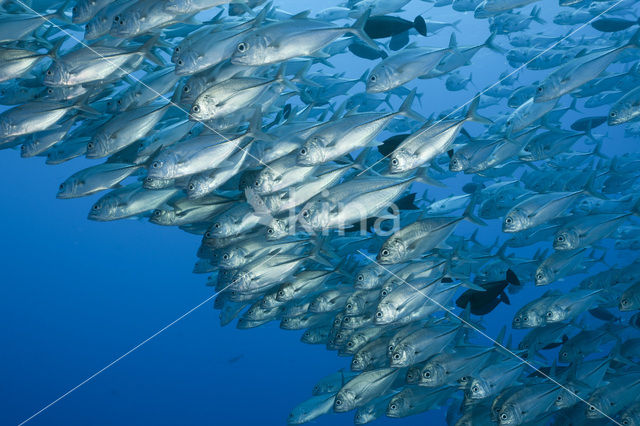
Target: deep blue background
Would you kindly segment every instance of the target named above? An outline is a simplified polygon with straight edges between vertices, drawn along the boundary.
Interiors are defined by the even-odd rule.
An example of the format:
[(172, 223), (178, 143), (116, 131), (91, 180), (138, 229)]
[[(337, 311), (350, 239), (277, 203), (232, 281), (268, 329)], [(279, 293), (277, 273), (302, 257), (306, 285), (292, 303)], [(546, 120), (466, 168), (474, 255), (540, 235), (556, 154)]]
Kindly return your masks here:
[[(86, 220), (88, 208), (97, 196), (76, 200), (55, 200), (56, 186), (74, 172), (93, 163), (78, 159), (56, 167), (44, 166), (41, 158), (22, 160), (14, 150), (0, 151), (0, 227), (2, 237), (0, 310), (3, 319), (0, 332), (0, 424), (17, 424), (212, 294), (212, 289), (204, 285), (205, 277), (191, 274), (199, 237), (174, 229), (155, 226), (135, 219), (102, 224)], [(190, 424), (284, 424), (289, 410), (310, 395), (311, 388), (318, 379), (348, 365), (349, 359), (342, 359), (320, 347), (298, 343), (301, 332), (281, 331), (275, 323), (252, 330), (236, 330), (233, 325), (222, 329), (210, 302), (33, 420), (32, 425)], [(452, 94), (444, 91), (444, 80), (417, 81), (422, 98), (422, 112), (426, 115), (466, 102), (476, 89)], [(479, 88), (492, 84), (507, 67), (503, 57), (484, 49), (473, 59), (473, 66), (462, 69), (465, 76), (471, 71)], [(530, 288), (512, 297), (513, 306), (503, 306), (484, 321), (488, 334), (496, 336), (501, 322), (510, 323), (514, 310), (541, 293), (542, 289)], [(487, 21), (477, 21), (467, 13), (457, 35), (460, 46), (482, 43), (488, 35)], [(354, 78), (373, 63), (354, 59), (350, 54), (333, 59), (337, 72), (344, 71)], [(443, 424), (443, 413), (429, 413), (400, 421), (384, 419), (379, 424)], [(451, 22), (464, 16), (447, 7), (430, 10), (424, 17)], [(628, 141), (622, 141), (622, 129), (613, 129), (605, 149), (609, 152), (623, 152)], [(320, 425), (352, 425), (352, 414), (323, 416), (315, 422)], [(446, 46), (451, 31), (445, 30), (436, 36), (415, 39), (420, 45)], [(410, 18), (432, 6), (414, 0), (402, 16)], [(539, 2), (549, 22), (557, 9), (557, 0)], [(445, 190), (431, 190), (434, 197), (458, 193), (462, 178)], [(495, 222), (481, 234), (482, 241), (491, 242), (499, 231)], [(566, 33), (567, 28), (537, 25), (534, 32)], [(302, 8), (292, 0), (278, 3), (286, 10), (298, 11)], [(541, 75), (528, 71), (521, 82), (533, 81)], [(314, 11), (333, 4), (314, 2)], [(465, 235), (473, 228), (463, 225), (457, 232)], [(240, 361), (229, 364), (229, 359), (241, 355)], [(507, 46), (505, 37), (498, 37), (498, 43)]]

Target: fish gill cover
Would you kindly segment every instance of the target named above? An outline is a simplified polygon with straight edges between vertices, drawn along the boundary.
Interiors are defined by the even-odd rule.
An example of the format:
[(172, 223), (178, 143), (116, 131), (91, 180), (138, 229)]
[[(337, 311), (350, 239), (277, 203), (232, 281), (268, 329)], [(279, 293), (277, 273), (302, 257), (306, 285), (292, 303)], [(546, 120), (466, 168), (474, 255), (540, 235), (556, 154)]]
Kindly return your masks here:
[[(75, 2), (4, 0), (0, 6), (0, 148), (28, 157), (43, 157), (47, 164), (78, 163), (82, 166), (59, 186), (58, 199), (98, 195), (87, 216), (96, 222), (136, 218), (203, 236), (193, 273), (208, 275), (221, 324), (249, 330), (276, 321), (282, 330), (297, 330), (302, 341), (350, 358), (343, 369), (322, 378), (282, 416), (282, 423), (302, 424), (329, 413), (351, 413), (358, 424), (436, 412), (433, 422), (453, 425), (640, 424), (640, 262), (636, 258), (640, 243), (638, 179), (640, 172), (640, 31), (636, 1), (436, 0), (364, 0), (333, 4), (305, 4), (251, 0), (79, 0)], [(229, 363), (240, 362), (244, 356), (229, 354)]]

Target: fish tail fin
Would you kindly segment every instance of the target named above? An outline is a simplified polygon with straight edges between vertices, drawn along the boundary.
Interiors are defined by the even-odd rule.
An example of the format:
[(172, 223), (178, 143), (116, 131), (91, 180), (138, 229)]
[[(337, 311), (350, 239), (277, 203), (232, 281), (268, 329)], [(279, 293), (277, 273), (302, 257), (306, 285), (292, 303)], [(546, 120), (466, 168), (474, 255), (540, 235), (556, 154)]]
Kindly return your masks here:
[(634, 33), (634, 34), (627, 44), (628, 47), (631, 47), (640, 48), (640, 29)]
[(414, 27), (417, 31), (417, 32), (423, 36), (427, 36), (427, 28), (426, 23), (423, 17), (419, 15), (414, 19)]
[[(391, 95), (390, 93), (387, 93), (384, 99), (384, 103), (391, 108), (393, 108), (391, 102), (390, 103)], [(420, 99), (418, 96), (418, 100), (420, 103)]]
[(573, 99), (570, 104), (568, 108), (569, 110), (580, 113), (580, 112), (577, 108), (577, 104), (578, 98), (573, 98)]
[(472, 195), (468, 204), (463, 214), (463, 219), (469, 220), (471, 222), (477, 225), (484, 226), (488, 226), (485, 222), (479, 218), (474, 214), (474, 210), (476, 206), (478, 197), (476, 195)]
[(398, 113), (419, 122), (425, 121), (424, 117), (411, 109), (411, 106), (416, 96), (416, 89), (414, 88), (407, 96), (399, 108)]
[(534, 7), (531, 12), (530, 16), (532, 19), (534, 21), (540, 24), (546, 24), (546, 21), (540, 17), (541, 9), (540, 7)]
[(50, 57), (55, 60), (59, 57), (59, 53), (61, 48), (64, 43), (69, 37), (68, 34), (57, 39), (51, 50), (46, 54)]
[(358, 18), (352, 27), (350, 27), (346, 30), (359, 38), (372, 48), (378, 51), (380, 50), (378, 46), (365, 32), (364, 27), (370, 15), (371, 11), (370, 8)]
[(72, 22), (69, 18), (65, 13), (65, 11), (69, 6), (72, 2), (72, 0), (66, 0), (50, 17), (55, 18), (67, 24), (72, 24)]
[(508, 269), (506, 273), (506, 280), (509, 284), (514, 285), (520, 286), (522, 284), (521, 283), (519, 279), (515, 273), (510, 269)]
[(281, 83), (282, 84), (292, 90), (296, 93), (299, 91), (298, 87), (293, 84), (291, 80), (287, 79), (285, 76), (286, 67), (286, 63), (282, 63), (278, 68), (277, 72), (273, 80), (275, 82)]
[(418, 172), (414, 178), (415, 181), (434, 186), (439, 187), (445, 187), (447, 186), (443, 183), (439, 181), (434, 179), (428, 175), (428, 169), (429, 168), (425, 167), (419, 169)]
[(458, 25), (462, 22), (462, 19), (459, 19), (451, 23), (451, 27), (456, 31), (460, 32)]
[(87, 104), (91, 95), (91, 92), (87, 92), (87, 93), (80, 97), (74, 105), (74, 108), (92, 115), (98, 116), (103, 114), (102, 113), (91, 107)]
[(320, 87), (321, 85), (313, 81), (306, 78), (305, 75), (313, 63), (312, 61), (308, 61), (294, 76), (294, 77), (290, 79), (291, 82), (300, 83), (304, 84), (304, 85), (316, 87)]
[(501, 47), (495, 44), (495, 41), (496, 33), (494, 32), (487, 38), (484, 44), (484, 46), (493, 51), (499, 54), (503, 55), (505, 52)]
[(593, 197), (606, 200), (608, 198), (607, 197), (598, 191), (595, 187), (595, 180), (597, 176), (595, 175), (597, 175), (596, 171), (593, 171), (589, 177), (588, 181), (586, 182), (585, 187), (583, 190), (583, 192)]
[(604, 138), (602, 138), (598, 139), (593, 136), (591, 132), (591, 129), (589, 128), (586, 133), (587, 133), (586, 136), (595, 142), (595, 146), (593, 151), (592, 152), (594, 155), (602, 159), (608, 159), (609, 157), (602, 153), (601, 149), (602, 149), (603, 142)]
[(148, 40), (141, 46), (140, 51), (148, 60), (157, 65), (163, 67), (167, 66), (163, 59), (156, 54), (153, 50), (155, 46), (159, 39), (159, 35), (157, 35), (152, 37)]
[(470, 105), (466, 115), (466, 120), (474, 121), (483, 124), (490, 125), (494, 123), (487, 118), (481, 116), (477, 114), (477, 110), (479, 106), (480, 100), (480, 94), (477, 94), (474, 98)]
[(262, 131), (262, 112), (260, 108), (256, 107), (252, 116), (250, 120), (246, 135), (251, 137), (255, 139), (259, 139), (267, 141), (272, 141), (276, 139), (271, 135), (267, 134)]
[(450, 36), (448, 48), (454, 51), (458, 48), (457, 38), (454, 32), (452, 32)]

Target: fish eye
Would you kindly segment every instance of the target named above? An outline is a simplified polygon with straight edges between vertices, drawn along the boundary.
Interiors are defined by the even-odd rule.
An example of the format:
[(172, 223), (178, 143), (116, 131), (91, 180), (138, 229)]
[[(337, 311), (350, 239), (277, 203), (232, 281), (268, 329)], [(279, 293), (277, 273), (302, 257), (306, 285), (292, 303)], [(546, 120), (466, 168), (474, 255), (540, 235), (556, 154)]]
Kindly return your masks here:
[(121, 24), (119, 25), (124, 25), (124, 20), (122, 19), (120, 19), (119, 23)]
[(391, 163), (393, 164), (391, 165), (397, 166), (398, 164), (398, 160), (394, 158), (395, 159), (392, 159)]
[(545, 316), (550, 317), (554, 314), (550, 311), (545, 314), (547, 315)]
[(507, 414), (504, 413), (500, 415), (501, 420), (507, 420), (508, 418)]
[(352, 347), (353, 346), (353, 342), (349, 341), (347, 344), (348, 347)]
[(186, 93), (188, 93), (190, 90), (189, 86), (187, 85), (186, 84), (183, 88), (183, 91)]
[(303, 218), (308, 218), (309, 216), (309, 212), (307, 210), (303, 210), (302, 214)]
[(363, 274), (359, 274), (357, 277), (357, 280), (360, 281), (364, 281), (364, 276)]
[(393, 355), (393, 359), (395, 360), (399, 360), (400, 358), (400, 354), (397, 353)]
[(591, 405), (590, 404), (589, 409), (590, 411), (594, 411), (596, 410), (595, 406)]
[(50, 94), (54, 93), (53, 92), (53, 90), (54, 89), (51, 88), (47, 89), (47, 93)]
[(527, 322), (528, 321), (528, 317), (524, 316), (526, 317), (523, 317), (523, 321)]
[(47, 70), (46, 73), (46, 74), (50, 76), (54, 74), (53, 73), (51, 70)]
[(350, 321), (350, 317), (345, 317), (343, 321), (345, 323), (351, 322)]
[(244, 42), (242, 42), (237, 45), (237, 51), (241, 53), (246, 51), (247, 49), (247, 44)]
[(564, 352), (561, 354), (563, 358), (567, 358), (568, 356), (568, 352)]
[(119, 15), (115, 15), (117, 16), (114, 16), (114, 21), (117, 21), (115, 22), (119, 21), (120, 18)]
[(626, 299), (622, 299), (620, 303), (624, 306), (626, 306), (628, 304), (628, 300), (625, 298)]
[(155, 168), (159, 168), (160, 166), (160, 162), (156, 161), (155, 160), (152, 164), (152, 167)]
[(369, 78), (369, 81), (373, 83), (374, 82), (376, 82), (377, 77), (375, 75), (371, 75)]
[(59, 186), (59, 190), (63, 190), (65, 186), (64, 183), (61, 183)]
[(508, 120), (506, 123), (507, 126), (511, 126), (511, 122), (512, 124), (511, 120)]
[(272, 228), (268, 228), (267, 231), (268, 234), (273, 234), (274, 230)]
[[(380, 318), (384, 315), (383, 314), (381, 311), (377, 311), (376, 313), (376, 317), (379, 318)], [(393, 348), (391, 347), (390, 347), (391, 349)]]
[(514, 317), (514, 322), (519, 323), (520, 322), (520, 318), (516, 317), (515, 319)]
[(542, 93), (544, 89), (542, 86), (538, 86), (540, 87), (537, 87), (537, 91), (538, 93)]
[(396, 410), (397, 409), (397, 405), (396, 404), (392, 404), (388, 407), (392, 410)]
[(387, 295), (388, 294), (386, 290), (382, 290), (384, 291), (381, 291), (381, 296), (383, 296), (383, 297)]
[(505, 223), (510, 224), (514, 221), (513, 220), (511, 217), (507, 217), (505, 220)]
[(200, 107), (198, 105), (195, 105), (192, 107), (192, 111), (196, 113), (200, 112)]
[(180, 51), (180, 47), (178, 46), (177, 46), (174, 48), (174, 52), (177, 53), (181, 52)]
[(222, 225), (218, 222), (214, 224), (214, 227), (217, 229), (219, 229), (221, 226)]
[(192, 182), (190, 185), (189, 183), (188, 189), (191, 191), (195, 190), (195, 186)]
[(77, 14), (78, 10), (78, 9), (75, 5), (72, 9), (72, 13), (75, 14)]
[(229, 259), (229, 255), (225, 253), (222, 257), (223, 257), (223, 260), (227, 260)]
[(541, 280), (543, 277), (543, 275), (541, 274), (536, 274), (536, 278), (539, 280)]
[(429, 371), (425, 371), (423, 374), (423, 377), (426, 378), (430, 378), (430, 376), (431, 376)]
[(563, 242), (564, 241), (564, 237), (561, 235), (557, 237), (557, 241), (559, 242)]
[(302, 148), (301, 150), (300, 148), (300, 155), (306, 155), (307, 153), (307, 152), (306, 148)]
[(611, 111), (610, 113), (610, 117), (615, 118), (617, 115), (618, 114), (614, 111)]
[(182, 66), (184, 63), (181, 59), (177, 61), (177, 65)]
[(94, 204), (92, 208), (94, 209), (92, 210), (98, 210), (100, 209), (100, 205), (96, 203), (97, 204)]
[(472, 388), (472, 392), (478, 392), (479, 390), (478, 386), (473, 386)]
[(390, 254), (389, 250), (385, 249), (386, 250), (382, 250), (381, 255), (384, 256), (388, 256)]
[(153, 214), (156, 218), (157, 217), (161, 216), (162, 212), (162, 211), (158, 209), (154, 211)]
[(87, 149), (90, 150), (94, 148), (94, 144), (93, 142), (89, 142), (87, 145)]
[(556, 399), (558, 402), (562, 401), (562, 395), (558, 395)]
[(353, 305), (350, 303), (349, 303), (345, 305), (346, 309), (352, 309)]
[(335, 401), (335, 405), (339, 406), (342, 405), (342, 400), (340, 399), (336, 399)]

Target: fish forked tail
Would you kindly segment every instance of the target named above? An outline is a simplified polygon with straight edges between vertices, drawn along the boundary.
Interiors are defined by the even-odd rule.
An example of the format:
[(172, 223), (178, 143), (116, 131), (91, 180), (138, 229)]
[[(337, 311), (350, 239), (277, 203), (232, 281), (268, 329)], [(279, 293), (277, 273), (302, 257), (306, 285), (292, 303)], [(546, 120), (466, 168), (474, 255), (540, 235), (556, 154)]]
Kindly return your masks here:
[(466, 120), (470, 121), (474, 121), (482, 124), (489, 125), (494, 124), (491, 120), (485, 117), (478, 115), (477, 112), (479, 106), (480, 100), (480, 94), (477, 94), (472, 101), (466, 114)]
[(546, 21), (540, 17), (541, 9), (541, 7), (537, 6), (532, 9), (532, 10), (530, 14), (530, 18), (534, 21), (540, 24), (546, 24)]
[(414, 88), (407, 96), (401, 105), (398, 111), (398, 114), (403, 115), (416, 121), (423, 122), (426, 120), (423, 116), (411, 109), (411, 106), (416, 96), (416, 89)]
[(379, 52), (380, 48), (378, 46), (365, 32), (364, 27), (367, 21), (370, 16), (371, 10), (369, 9), (359, 17), (356, 21), (353, 26), (346, 29), (349, 33), (353, 34), (359, 38), (372, 48)]

